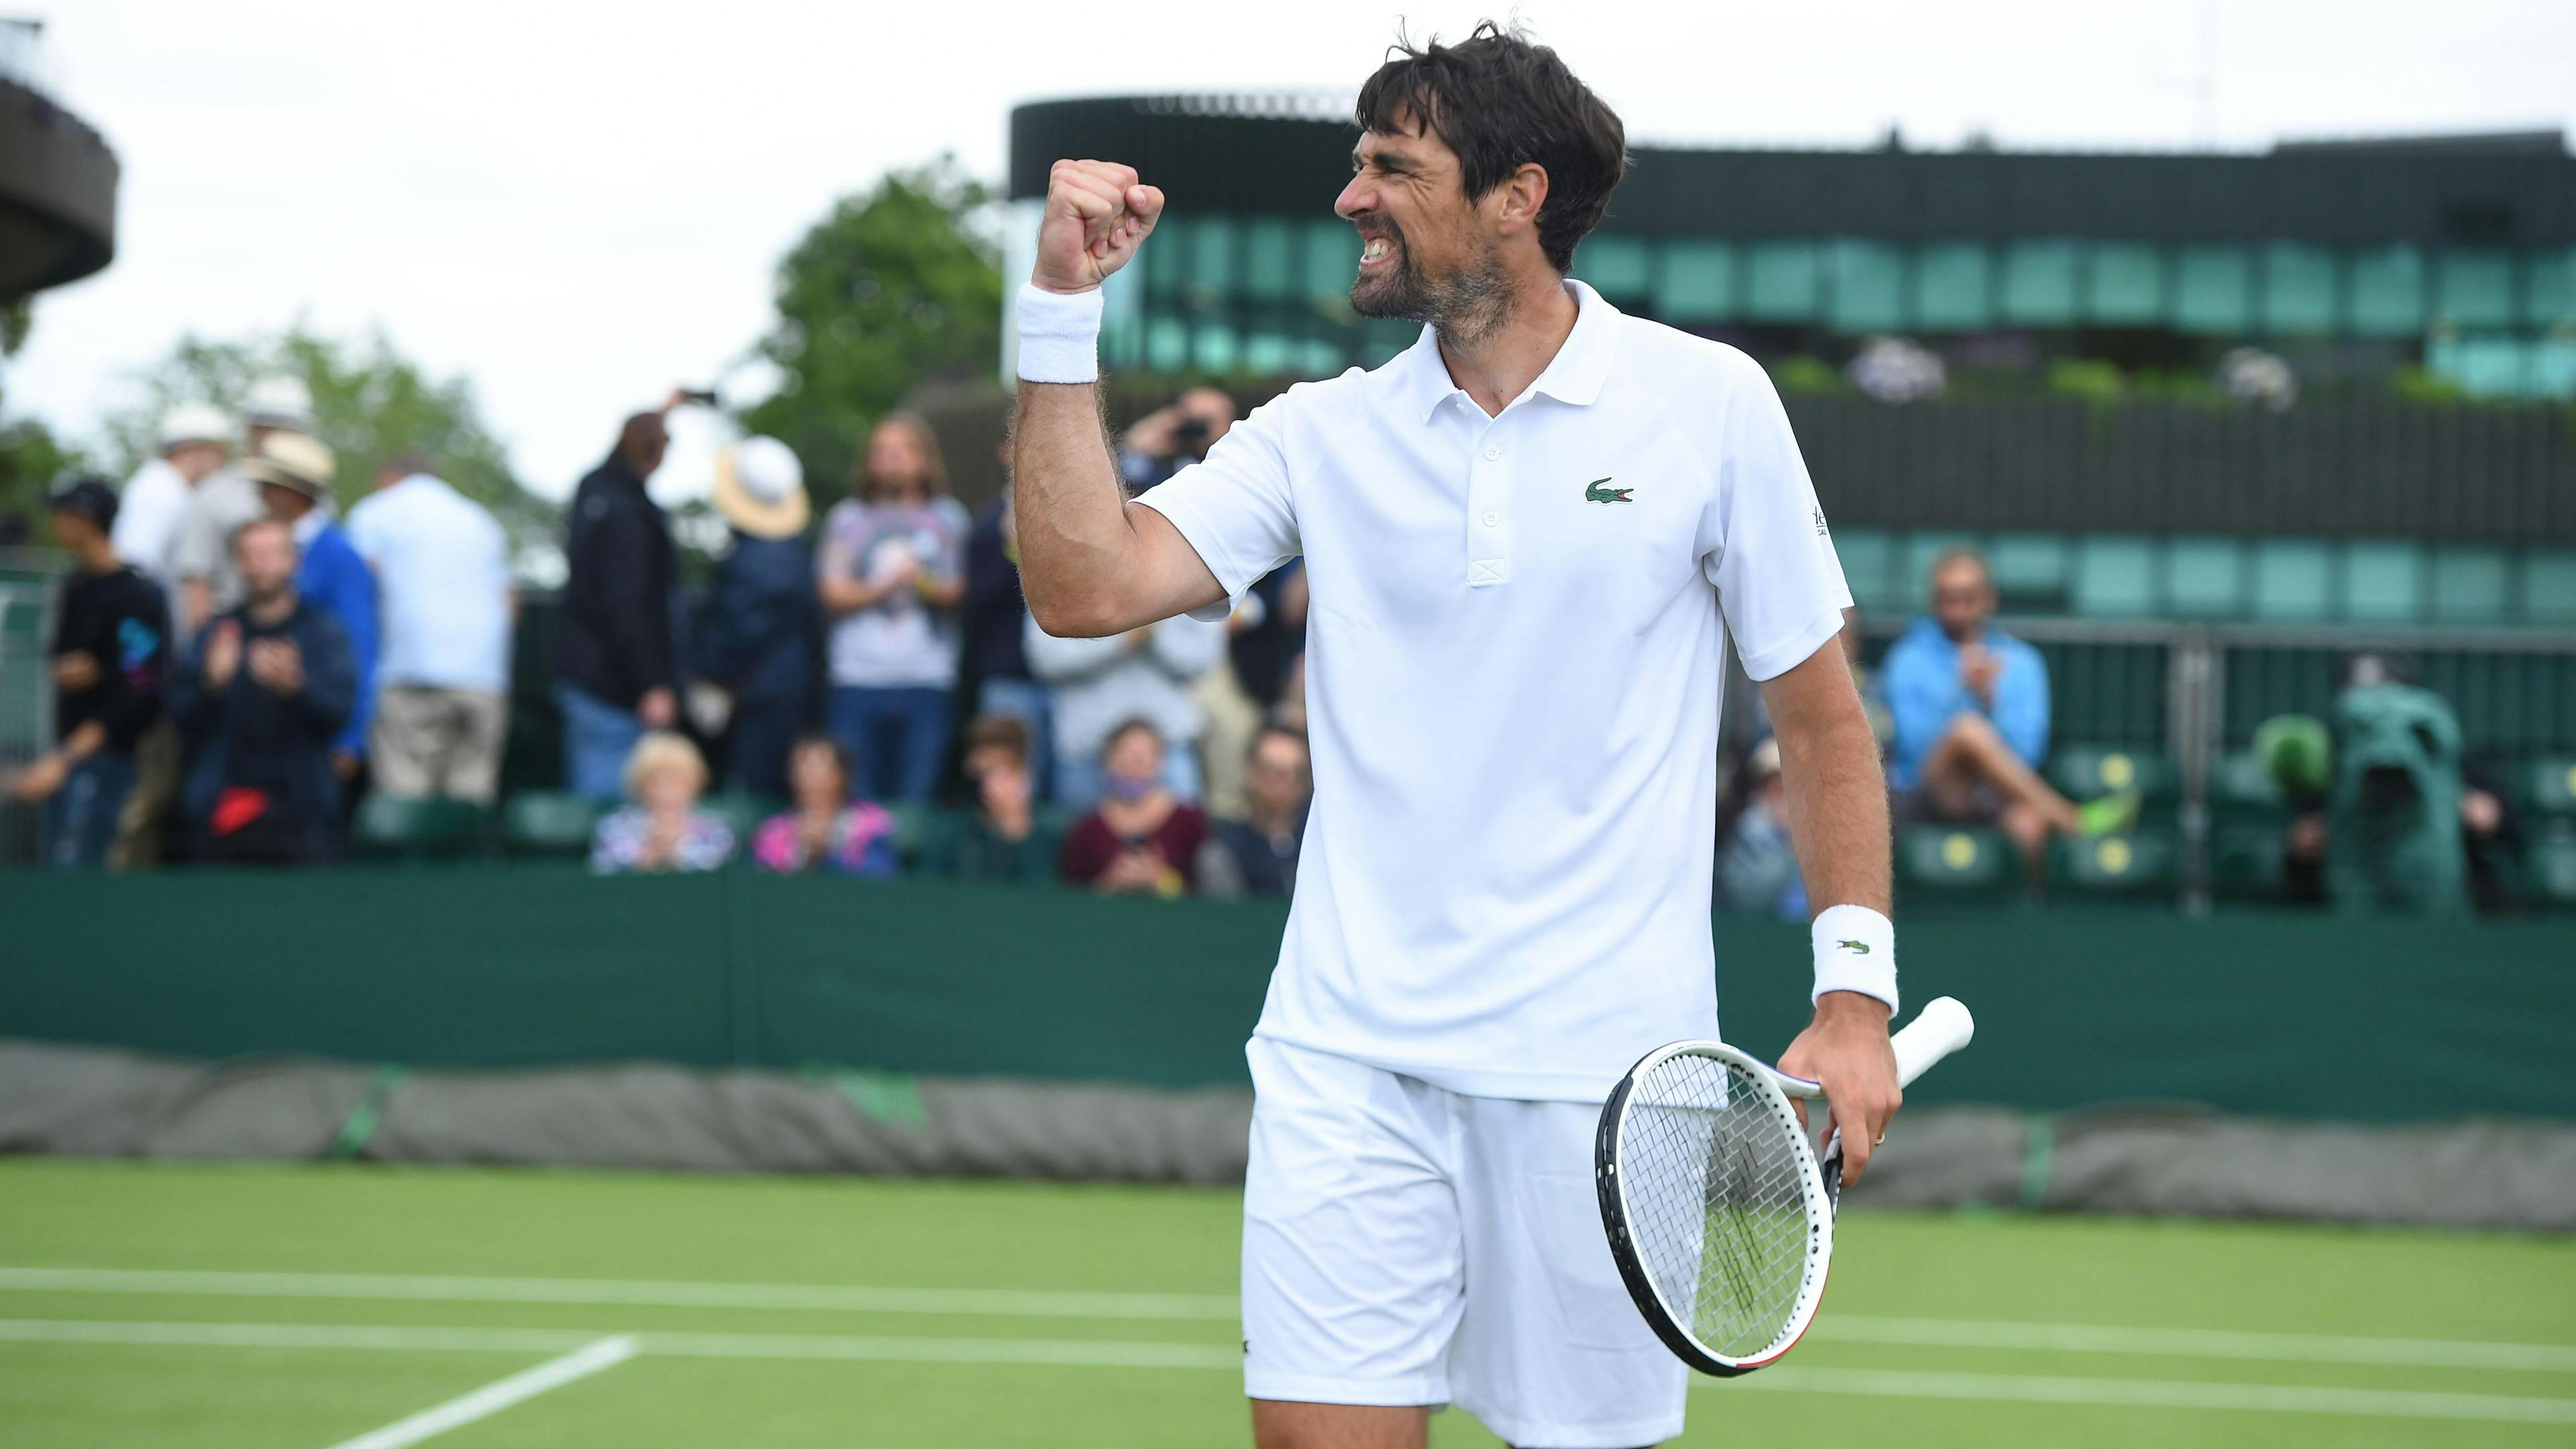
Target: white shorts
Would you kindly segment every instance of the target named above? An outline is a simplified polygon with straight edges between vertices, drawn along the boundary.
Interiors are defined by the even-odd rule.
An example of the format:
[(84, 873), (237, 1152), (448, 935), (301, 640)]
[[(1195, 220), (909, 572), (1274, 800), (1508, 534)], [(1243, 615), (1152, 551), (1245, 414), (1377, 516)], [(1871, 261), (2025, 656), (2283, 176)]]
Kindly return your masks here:
[(1246, 1188), (1242, 1283), (1247, 1395), (1260, 1399), (1369, 1405), (1459, 1405), (1519, 1449), (1632, 1449), (1680, 1434), (1689, 1372), (1647, 1328), (1616, 1271), (1600, 1221), (1591, 1168), (1598, 1106), (1471, 1097), (1347, 1059), (1256, 1037), (1246, 1049), (1256, 1090)]

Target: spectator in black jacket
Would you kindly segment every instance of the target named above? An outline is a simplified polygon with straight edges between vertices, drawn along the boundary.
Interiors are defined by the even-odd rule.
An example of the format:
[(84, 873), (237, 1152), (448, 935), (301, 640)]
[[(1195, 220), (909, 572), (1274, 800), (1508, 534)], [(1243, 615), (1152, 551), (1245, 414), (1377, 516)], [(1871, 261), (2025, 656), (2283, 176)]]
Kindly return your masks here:
[(137, 773), (135, 750), (142, 734), (160, 716), (169, 631), (167, 601), (160, 587), (118, 559), (111, 538), (118, 510), (118, 495), (99, 479), (81, 479), (49, 499), (55, 536), (75, 558), (76, 571), (63, 585), (51, 657), (55, 686), (57, 747), (20, 776), (15, 791), (22, 800), (46, 805), (45, 857), (59, 866), (104, 865)]
[(675, 632), (676, 558), (664, 513), (647, 494), (646, 481), (661, 465), (669, 441), (662, 411), (628, 417), (612, 455), (581, 481), (572, 504), (567, 541), (568, 580), (565, 586), (555, 696), (564, 716), (565, 788), (602, 801), (621, 798), (623, 765), (645, 730), (671, 728), (676, 719), (677, 662)]
[(218, 616), (200, 633), (184, 666), (173, 672), (172, 707), (192, 749), (181, 795), (183, 814), (197, 833), (199, 859), (221, 863), (312, 863), (334, 856), (341, 792), (332, 757), (333, 740), (352, 714), (357, 696), (357, 669), (348, 637), (336, 619), (302, 599), (296, 591), (297, 553), (287, 524), (263, 518), (239, 527), (231, 544), (247, 597), (242, 606)]
[(753, 436), (720, 453), (711, 501), (731, 527), (731, 547), (718, 565), (691, 689), (692, 715), (709, 736), (724, 733), (723, 718), (731, 721), (724, 774), (727, 789), (770, 799), (787, 799), (787, 760), (807, 722), (812, 686), (812, 658), (819, 622), (811, 547), (803, 535), (811, 515), (800, 463), (790, 448), (772, 437)]

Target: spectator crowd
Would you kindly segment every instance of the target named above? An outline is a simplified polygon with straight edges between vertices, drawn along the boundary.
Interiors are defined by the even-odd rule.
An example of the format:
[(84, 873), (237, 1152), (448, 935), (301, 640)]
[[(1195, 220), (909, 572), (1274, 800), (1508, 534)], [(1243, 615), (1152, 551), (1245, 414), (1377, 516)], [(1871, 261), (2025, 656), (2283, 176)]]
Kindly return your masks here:
[[(1056, 880), (1110, 894), (1287, 894), (1312, 789), (1302, 727), (1303, 577), (1294, 561), (1263, 582), (1224, 623), (1177, 619), (1109, 639), (1055, 639), (1030, 620), (1019, 587), (1010, 492), (976, 515), (951, 496), (938, 438), (917, 414), (883, 418), (856, 459), (847, 496), (817, 510), (796, 453), (773, 438), (750, 436), (721, 451), (710, 500), (729, 538), (700, 597), (687, 596), (671, 519), (648, 489), (668, 453), (675, 393), (665, 407), (631, 416), (570, 501), (550, 697), (561, 722), (563, 792), (600, 804), (589, 860), (601, 873), (703, 870), (740, 858), (767, 872), (888, 876), (908, 857), (945, 874)], [(426, 456), (398, 455), (352, 498), (300, 383), (275, 377), (255, 386), (239, 419), (200, 404), (169, 411), (154, 456), (120, 489), (82, 478), (49, 499), (56, 539), (72, 557), (51, 646), (57, 745), (8, 787), (42, 812), (46, 857), (61, 866), (324, 863), (346, 857), (365, 796), (496, 805), (509, 730), (517, 601), (508, 540), (493, 515), (439, 478)], [(1140, 421), (1119, 441), (1118, 472), (1138, 492), (1203, 459), (1235, 419), (1229, 395), (1200, 387)]]

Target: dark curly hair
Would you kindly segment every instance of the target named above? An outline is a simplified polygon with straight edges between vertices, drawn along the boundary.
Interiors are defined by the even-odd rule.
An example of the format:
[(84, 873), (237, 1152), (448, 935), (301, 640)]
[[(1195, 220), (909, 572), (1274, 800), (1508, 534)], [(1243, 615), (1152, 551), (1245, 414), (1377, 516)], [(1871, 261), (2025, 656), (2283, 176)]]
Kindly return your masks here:
[(1360, 89), (1355, 118), (1362, 129), (1392, 135), (1402, 130), (1399, 115), (1439, 136), (1460, 158), (1465, 192), (1471, 198), (1484, 196), (1524, 163), (1536, 163), (1546, 172), (1550, 188), (1537, 222), (1541, 247), (1558, 273), (1569, 271), (1577, 244), (1598, 225), (1629, 162), (1621, 119), (1572, 73), (1556, 52), (1488, 19), (1461, 42), (1446, 46), (1433, 37), (1418, 48), (1400, 35), (1387, 60)]

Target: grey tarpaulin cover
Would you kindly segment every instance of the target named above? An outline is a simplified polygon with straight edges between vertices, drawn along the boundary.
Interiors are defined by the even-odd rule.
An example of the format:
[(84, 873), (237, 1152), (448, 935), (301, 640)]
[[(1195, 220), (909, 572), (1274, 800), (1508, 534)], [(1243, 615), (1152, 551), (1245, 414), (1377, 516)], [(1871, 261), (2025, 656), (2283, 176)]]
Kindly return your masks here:
[[(414, 1071), (281, 1056), (192, 1063), (123, 1051), (0, 1040), (0, 1151), (70, 1155), (547, 1166), (702, 1171), (815, 1172), (1226, 1184), (1242, 1179), (1251, 1097), (1243, 1092), (909, 1077), (848, 1071), (699, 1070), (643, 1064), (484, 1072)], [(2119, 1214), (2295, 1218), (2534, 1230), (2576, 1231), (2576, 1124), (2485, 1119), (2388, 1127), (2315, 1124), (2141, 1108), (2036, 1116), (1989, 1108), (1909, 1110), (1848, 1200), (1856, 1206), (1986, 1206)]]

